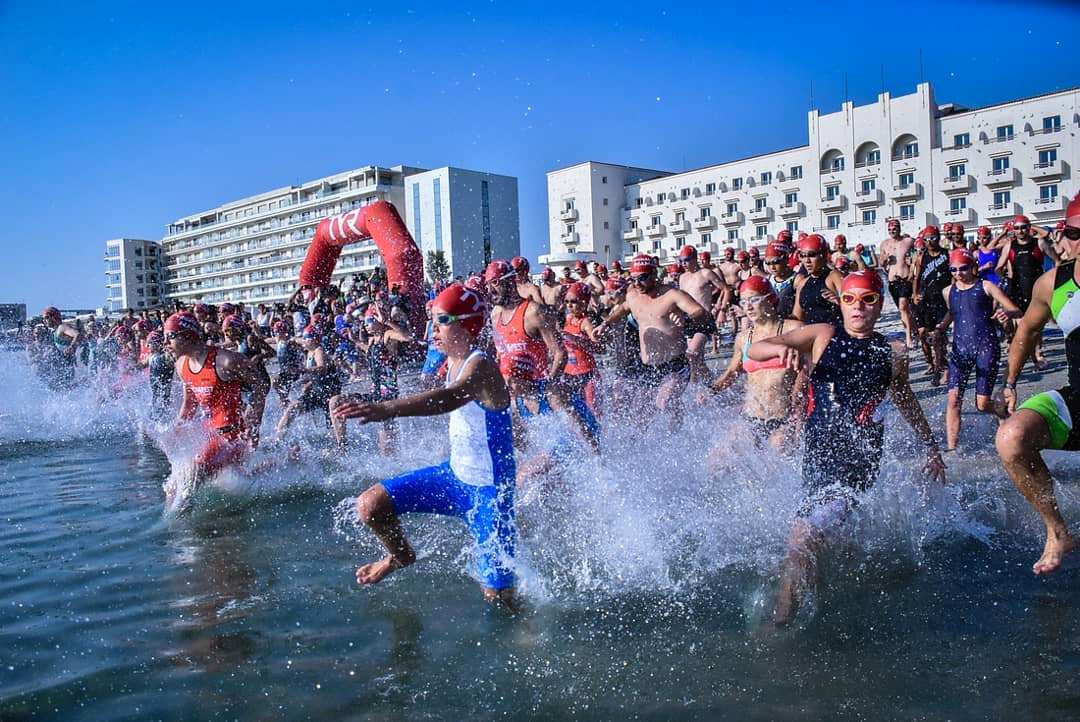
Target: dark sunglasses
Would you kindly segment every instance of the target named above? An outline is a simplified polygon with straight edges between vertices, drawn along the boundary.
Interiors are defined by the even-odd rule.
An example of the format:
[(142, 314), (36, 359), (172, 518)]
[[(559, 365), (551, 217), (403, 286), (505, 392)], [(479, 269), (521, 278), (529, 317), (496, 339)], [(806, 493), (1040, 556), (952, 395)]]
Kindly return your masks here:
[(1064, 237), (1072, 241), (1080, 240), (1080, 228), (1070, 227), (1066, 226), (1062, 232)]
[(774, 258), (770, 258), (772, 259), (767, 259), (763, 262), (767, 265), (777, 265), (782, 263), (782, 259)]
[(815, 251), (809, 251), (805, 252), (799, 251), (799, 258), (804, 259), (810, 259), (820, 257), (822, 253)]
[(646, 272), (648, 273), (634, 274), (630, 274), (630, 282), (636, 284), (644, 283), (649, 280), (654, 276), (653, 272)]
[(971, 268), (971, 264), (966, 264), (959, 266), (950, 266), (949, 269), (950, 272), (955, 274), (967, 271)]
[(1021, 231), (1026, 230), (1030, 227), (1027, 225), (1014, 225), (1014, 230)]

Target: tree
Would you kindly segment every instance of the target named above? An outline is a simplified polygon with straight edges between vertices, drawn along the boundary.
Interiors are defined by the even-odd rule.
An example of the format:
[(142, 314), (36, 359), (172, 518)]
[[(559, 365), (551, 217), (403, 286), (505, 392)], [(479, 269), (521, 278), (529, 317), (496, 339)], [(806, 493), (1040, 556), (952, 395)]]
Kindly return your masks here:
[(445, 257), (444, 252), (439, 250), (428, 251), (426, 263), (427, 274), (432, 283), (435, 283), (447, 280), (450, 276), (450, 269)]

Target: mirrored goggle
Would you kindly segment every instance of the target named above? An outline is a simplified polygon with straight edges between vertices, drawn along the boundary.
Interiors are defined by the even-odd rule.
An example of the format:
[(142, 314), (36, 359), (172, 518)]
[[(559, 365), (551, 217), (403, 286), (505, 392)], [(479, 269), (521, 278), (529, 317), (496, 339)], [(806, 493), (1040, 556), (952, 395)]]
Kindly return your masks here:
[(957, 266), (950, 266), (949, 269), (951, 273), (960, 273), (968, 271), (972, 267), (970, 263)]
[(881, 293), (869, 292), (858, 294), (850, 292), (845, 292), (840, 295), (841, 302), (845, 305), (853, 305), (860, 302), (870, 305), (875, 305), (881, 300)]

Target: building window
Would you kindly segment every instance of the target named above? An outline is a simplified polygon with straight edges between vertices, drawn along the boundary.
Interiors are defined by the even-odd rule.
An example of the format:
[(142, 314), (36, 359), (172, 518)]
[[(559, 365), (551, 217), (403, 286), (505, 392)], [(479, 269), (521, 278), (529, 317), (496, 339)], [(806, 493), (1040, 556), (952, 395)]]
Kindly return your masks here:
[(755, 205), (755, 211), (761, 211), (765, 209), (767, 205), (767, 197), (757, 197), (754, 199)]
[(608, 221), (604, 221), (603, 224), (603, 228), (606, 230), (610, 229), (609, 228), (609, 223)]
[(701, 244), (707, 244), (711, 243), (711, 233), (705, 233), (701, 235)]
[(1054, 164), (1057, 159), (1057, 148), (1050, 148), (1048, 149), (1040, 149), (1039, 152), (1037, 168), (1045, 168)]
[(650, 217), (650, 227), (658, 227), (661, 223), (661, 215), (655, 215)]
[(679, 211), (675, 213), (675, 224), (678, 225), (682, 224), (685, 220), (685, 212)]
[(801, 165), (797, 166), (793, 166), (790, 168), (789, 179), (793, 180), (802, 179), (802, 169)]
[(760, 177), (760, 184), (765, 185), (772, 183), (772, 174), (769, 170), (765, 172), (761, 172)]
[(900, 174), (898, 177), (898, 188), (905, 189), (914, 184), (914, 172), (906, 172)]
[(656, 201), (658, 204), (662, 204), (665, 200), (666, 196), (665, 193), (662, 192), (657, 194), (657, 201)]
[(735, 216), (738, 212), (738, 206), (737, 202), (729, 202), (726, 206), (726, 216)]
[(861, 182), (861, 191), (863, 195), (867, 195), (876, 189), (876, 179), (871, 178), (867, 179), (863, 179)]
[(1013, 126), (1010, 124), (1008, 125), (999, 126), (996, 131), (996, 137), (998, 141), (1006, 141), (1014, 138)]
[(739, 236), (737, 230), (728, 230), (727, 237), (728, 241), (737, 241)]
[(798, 221), (790, 221), (786, 223), (786, 228), (790, 233), (794, 234), (798, 232)]
[(966, 175), (966, 164), (962, 163), (959, 163), (948, 166), (949, 178), (954, 180), (958, 180)]
[(575, 224), (568, 224), (566, 227), (566, 236), (571, 236), (574, 232), (575, 234)]
[(899, 207), (899, 216), (901, 220), (912, 220), (915, 216), (915, 208), (914, 204), (906, 204)]
[(867, 153), (866, 157), (865, 166), (871, 166), (880, 164), (880, 149), (873, 149)]
[(840, 215), (836, 214), (827, 216), (827, 228), (831, 230), (839, 229), (840, 225)]
[(601, 184), (607, 184), (608, 180), (608, 177), (606, 176), (602, 176), (601, 182), (603, 183)]
[(826, 200), (835, 200), (840, 194), (840, 189), (839, 185), (830, 185), (826, 187)]
[(1058, 196), (1058, 188), (1057, 184), (1048, 184), (1040, 187), (1040, 200), (1045, 203), (1053, 202)]
[(843, 156), (839, 156), (831, 160), (830, 172), (837, 172), (845, 170), (845, 160)]
[(863, 225), (873, 225), (876, 221), (876, 210), (871, 209), (869, 210), (864, 210), (862, 213), (862, 221)]
[(631, 231), (639, 229), (638, 228), (638, 223), (637, 219), (631, 219), (630, 222), (630, 226), (629, 226)]
[(564, 201), (564, 210), (573, 210), (575, 207), (575, 203), (574, 199), (568, 199)]
[(999, 191), (994, 193), (994, 208), (1000, 209), (1011, 203), (1011, 191)]
[(680, 191), (680, 198), (684, 200), (689, 198), (690, 192), (688, 188), (682, 188)]
[(602, 203), (603, 206), (608, 206), (609, 204), (608, 198), (603, 198)]
[(950, 211), (957, 213), (967, 209), (965, 196), (958, 197), (950, 198)]
[(1043, 132), (1047, 133), (1059, 131), (1061, 128), (1061, 120), (1060, 115), (1053, 115), (1055, 116), (1043, 117)]
[(704, 206), (699, 209), (699, 218), (703, 220), (711, 217), (711, 206)]
[(760, 239), (765, 237), (767, 233), (767, 226), (761, 225), (756, 227), (756, 238)]
[(413, 232), (416, 239), (418, 240), (422, 239), (421, 213), (420, 192), (420, 184), (415, 182), (412, 186), (413, 213), (414, 227)]
[(798, 201), (798, 192), (787, 192), (785, 195), (785, 206), (790, 207), (795, 205)]
[(900, 154), (900, 158), (913, 158), (918, 156), (918, 141), (911, 141), (904, 144)]
[(732, 184), (733, 190), (738, 191), (742, 189), (743, 185), (743, 180), (741, 177), (733, 179)]
[(434, 216), (435, 250), (439, 251), (443, 250), (442, 240), (442, 215), (441, 192), (441, 179), (435, 178), (433, 181)]
[(1000, 156), (992, 158), (992, 171), (994, 175), (1002, 174), (1008, 171), (1010, 167), (1010, 160), (1009, 156)]
[(958, 148), (966, 147), (970, 145), (970, 133), (962, 133), (954, 135), (953, 147)]
[(643, 205), (643, 198), (639, 197), (636, 200), (636, 207), (640, 209)]
[(705, 187), (705, 194), (710, 195), (714, 194), (716, 189), (716, 183), (707, 183)]

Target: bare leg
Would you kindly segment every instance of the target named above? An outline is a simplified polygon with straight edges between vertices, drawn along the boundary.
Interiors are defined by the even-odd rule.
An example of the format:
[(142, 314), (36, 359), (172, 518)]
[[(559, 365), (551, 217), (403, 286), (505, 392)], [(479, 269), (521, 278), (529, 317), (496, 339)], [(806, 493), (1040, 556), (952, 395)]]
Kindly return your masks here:
[(906, 340), (906, 346), (910, 349), (913, 345), (914, 323), (912, 315), (911, 303), (909, 298), (905, 297), (899, 299), (898, 309), (902, 324), (905, 330)]
[(947, 370), (947, 356), (946, 343), (947, 341), (945, 332), (935, 330), (931, 334), (931, 344), (934, 361), (934, 370), (939, 376), (938, 383), (944, 383)]
[(546, 389), (546, 394), (550, 405), (554, 410), (565, 412), (570, 418), (579, 431), (596, 453), (600, 453), (599, 440), (590, 428), (582, 414), (569, 402), (565, 386), (549, 382)]
[(687, 357), (690, 365), (692, 382), (701, 383), (708, 383), (713, 378), (705, 362), (705, 349), (708, 342), (708, 337), (702, 333), (698, 333), (691, 338), (687, 346)]
[(1043, 554), (1033, 566), (1035, 574), (1050, 574), (1060, 567), (1063, 557), (1077, 546), (1077, 542), (1070, 534), (1059, 509), (1053, 489), (1053, 480), (1040, 452), (1050, 444), (1049, 430), (1045, 421), (1039, 414), (1028, 409), (1021, 409), (1000, 425), (996, 438), (996, 447), (1007, 472), (1017, 488), (1041, 516), (1046, 527), (1046, 540)]
[(656, 408), (670, 415), (672, 429), (676, 428), (681, 424), (683, 407), (682, 402), (682, 396), (688, 384), (689, 380), (685, 375), (676, 373), (668, 376), (661, 385), (656, 394), (655, 401)]
[(359, 567), (356, 572), (356, 579), (359, 584), (366, 585), (377, 583), (394, 571), (415, 563), (416, 555), (405, 535), (404, 530), (394, 510), (393, 503), (382, 483), (377, 483), (362, 493), (357, 502), (357, 511), (362, 521), (373, 531), (389, 552), (386, 556), (378, 561)]
[(789, 536), (788, 551), (781, 574), (781, 582), (773, 618), (773, 623), (778, 626), (786, 625), (794, 618), (806, 589), (816, 583), (817, 573), (817, 559), (823, 540), (818, 532), (805, 521), (800, 519), (796, 521)]
[(1005, 420), (1008, 416), (1006, 406), (1003, 399), (994, 400), (991, 396), (981, 395), (976, 395), (976, 406), (979, 412), (995, 415), (999, 420)]
[(949, 389), (948, 398), (946, 409), (946, 434), (947, 440), (946, 449), (950, 451), (955, 450), (957, 445), (961, 426), (962, 406), (962, 397), (958, 389)]
[[(345, 419), (337, 417), (331, 413), (330, 418), (334, 436), (336, 442), (339, 450), (344, 451), (347, 445), (347, 427)], [(336, 402), (341, 396), (335, 394), (327, 403), (332, 410)]]
[(276, 428), (276, 434), (279, 438), (282, 436), (298, 413), (299, 406), (298, 402), (292, 402), (287, 405), (283, 414)]

